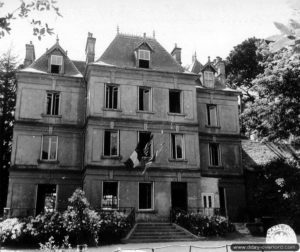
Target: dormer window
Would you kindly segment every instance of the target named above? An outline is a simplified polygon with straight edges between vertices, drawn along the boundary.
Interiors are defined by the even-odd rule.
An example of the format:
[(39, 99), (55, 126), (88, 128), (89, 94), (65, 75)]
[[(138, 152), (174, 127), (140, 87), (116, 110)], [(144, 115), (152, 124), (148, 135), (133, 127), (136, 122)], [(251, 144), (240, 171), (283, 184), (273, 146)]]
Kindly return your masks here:
[(53, 73), (58, 74), (62, 72), (63, 58), (62, 56), (56, 55), (51, 55), (50, 68), (50, 72)]
[(204, 85), (207, 87), (213, 88), (214, 86), (214, 72), (210, 71), (204, 71)]
[(138, 66), (141, 68), (149, 68), (150, 64), (150, 51), (148, 50), (140, 50), (142, 49), (138, 50)]

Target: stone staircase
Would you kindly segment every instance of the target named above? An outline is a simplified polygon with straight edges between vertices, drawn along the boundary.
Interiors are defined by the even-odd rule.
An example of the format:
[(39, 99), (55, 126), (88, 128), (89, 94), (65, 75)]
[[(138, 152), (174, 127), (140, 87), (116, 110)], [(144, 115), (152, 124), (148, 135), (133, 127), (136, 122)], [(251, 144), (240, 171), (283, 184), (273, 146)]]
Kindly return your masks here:
[(199, 238), (183, 228), (173, 223), (137, 223), (131, 231), (123, 241), (125, 243), (140, 243), (159, 242), (182, 241), (192, 241), (199, 240)]

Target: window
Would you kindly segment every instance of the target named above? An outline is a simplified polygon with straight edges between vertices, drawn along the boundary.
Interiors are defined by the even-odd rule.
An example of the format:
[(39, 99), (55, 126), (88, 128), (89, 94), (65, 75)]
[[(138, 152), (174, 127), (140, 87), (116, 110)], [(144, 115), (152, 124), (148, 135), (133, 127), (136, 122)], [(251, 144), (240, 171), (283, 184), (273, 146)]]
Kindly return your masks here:
[(181, 113), (181, 91), (177, 90), (170, 90), (169, 93), (169, 112), (172, 113)]
[(151, 109), (151, 88), (139, 87), (139, 105), (138, 110), (141, 111), (150, 111)]
[(57, 193), (56, 190), (56, 185), (48, 184), (39, 184), (37, 190), (36, 209), (36, 215), (37, 215), (43, 212), (52, 212), (55, 210), (56, 206)]
[(59, 102), (60, 94), (58, 93), (47, 93), (47, 115), (58, 115), (59, 113)]
[(150, 148), (146, 148), (146, 144), (149, 142), (151, 134), (151, 132), (139, 132), (138, 137), (138, 142), (144, 146), (145, 146), (144, 148), (144, 152), (146, 156), (147, 157), (148, 157), (152, 156), (153, 152), (153, 140), (150, 142), (151, 144)]
[(118, 145), (119, 147), (119, 136), (118, 131), (105, 131), (104, 134), (104, 156), (118, 156), (119, 150)]
[(44, 160), (53, 161), (57, 160), (57, 155), (58, 141), (58, 137), (56, 136), (43, 136), (42, 141), (42, 147), (41, 160)]
[(204, 85), (207, 87), (214, 87), (214, 73), (210, 71), (204, 71)]
[(103, 184), (103, 189), (102, 204), (102, 208), (114, 209), (118, 208), (118, 182), (110, 182), (104, 181)]
[(61, 70), (63, 62), (63, 57), (61, 56), (55, 55), (51, 55), (51, 60), (50, 64), (51, 70), (50, 68), (51, 73), (55, 73), (57, 74), (61, 72)]
[(214, 194), (212, 193), (202, 193), (202, 201), (203, 211), (204, 215), (209, 215), (207, 216), (214, 215)]
[(210, 165), (213, 166), (220, 166), (220, 149), (219, 144), (215, 143), (210, 143), (209, 146), (210, 161)]
[(139, 183), (139, 209), (142, 210), (149, 210), (153, 209), (153, 184), (151, 183)]
[(183, 135), (179, 134), (171, 134), (171, 148), (172, 154), (171, 152), (172, 158), (173, 159), (182, 159), (184, 158), (184, 154), (183, 145), (184, 147), (183, 140)]
[(105, 107), (109, 109), (117, 109), (118, 107), (118, 86), (110, 85), (106, 85), (106, 103)]
[(218, 125), (217, 120), (217, 107), (216, 105), (208, 104), (207, 107), (207, 124), (210, 126), (216, 126)]
[(149, 68), (150, 64), (150, 51), (146, 50), (138, 50), (138, 54), (139, 66), (141, 68)]

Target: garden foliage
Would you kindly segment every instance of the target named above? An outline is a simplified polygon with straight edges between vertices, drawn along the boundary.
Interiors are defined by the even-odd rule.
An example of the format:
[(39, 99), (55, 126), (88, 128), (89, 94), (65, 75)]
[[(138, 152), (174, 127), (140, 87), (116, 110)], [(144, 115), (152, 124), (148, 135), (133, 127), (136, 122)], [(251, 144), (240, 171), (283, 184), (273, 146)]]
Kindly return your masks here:
[(192, 213), (178, 212), (175, 218), (175, 222), (179, 225), (185, 228), (194, 234), (198, 236), (223, 236), (230, 232), (234, 232), (234, 227), (225, 217), (216, 215), (217, 216), (206, 216), (200, 213)]
[(58, 212), (46, 212), (34, 217), (30, 217), (25, 219), (9, 218), (0, 223), (0, 242), (7, 245), (19, 245), (17, 244), (38, 246), (39, 245), (44, 248), (52, 247), (59, 248), (64, 247), (69, 243), (73, 245), (82, 244), (96, 245), (100, 243), (110, 243), (119, 241), (126, 233), (131, 226), (128, 222), (126, 214), (114, 212), (99, 213), (91, 209), (89, 204), (82, 190), (77, 189), (69, 199), (69, 205), (66, 211), (62, 213)]

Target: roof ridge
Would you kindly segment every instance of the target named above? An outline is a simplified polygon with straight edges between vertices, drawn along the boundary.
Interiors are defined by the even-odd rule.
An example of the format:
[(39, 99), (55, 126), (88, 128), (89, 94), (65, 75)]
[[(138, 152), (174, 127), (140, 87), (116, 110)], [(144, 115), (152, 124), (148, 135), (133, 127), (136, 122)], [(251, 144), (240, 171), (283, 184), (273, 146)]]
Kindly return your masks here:
[(131, 37), (135, 38), (146, 39), (156, 40), (156, 39), (155, 37), (143, 36), (135, 34), (125, 33), (121, 33), (121, 32), (116, 35), (119, 36), (117, 35)]

